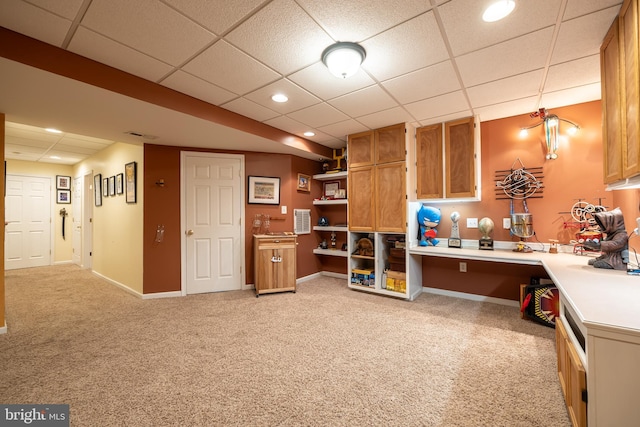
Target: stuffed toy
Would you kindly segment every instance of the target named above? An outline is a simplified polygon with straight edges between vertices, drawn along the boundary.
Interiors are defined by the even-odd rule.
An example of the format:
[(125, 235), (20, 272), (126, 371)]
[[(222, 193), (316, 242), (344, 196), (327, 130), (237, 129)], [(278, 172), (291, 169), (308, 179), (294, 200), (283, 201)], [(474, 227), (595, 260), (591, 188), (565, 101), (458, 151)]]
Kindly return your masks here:
[(602, 255), (594, 259), (590, 259), (588, 263), (596, 268), (622, 270), (626, 270), (628, 261), (628, 234), (625, 229), (623, 214), (618, 207), (611, 211), (597, 212), (593, 214), (595, 221), (606, 237), (600, 241), (596, 240), (588, 240), (583, 243), (587, 248), (603, 252)]
[(438, 208), (422, 205), (417, 213), (417, 217), (419, 225), (419, 246), (427, 246), (429, 245), (436, 246), (440, 241), (436, 238), (437, 234), (436, 228), (440, 222), (441, 218), (441, 212)]

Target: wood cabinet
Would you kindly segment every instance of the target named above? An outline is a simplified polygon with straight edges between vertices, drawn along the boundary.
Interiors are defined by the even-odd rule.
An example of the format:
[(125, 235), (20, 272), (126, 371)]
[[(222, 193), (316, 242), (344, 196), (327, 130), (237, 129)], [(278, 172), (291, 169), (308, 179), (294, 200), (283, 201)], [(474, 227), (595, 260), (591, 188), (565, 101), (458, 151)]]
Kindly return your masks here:
[(349, 207), (349, 212), (348, 216), (349, 220), (349, 230), (354, 231), (374, 231), (375, 225), (375, 206), (376, 198), (374, 194), (375, 184), (375, 180), (374, 165), (354, 168), (349, 169), (348, 183)]
[(390, 126), (374, 130), (375, 156), (375, 164), (381, 164), (395, 162), (404, 162), (406, 157), (406, 140), (405, 136), (406, 132), (406, 128), (404, 123)]
[(556, 343), (558, 375), (560, 383), (564, 396), (569, 416), (574, 427), (586, 427), (587, 423), (587, 406), (586, 399), (587, 393), (586, 372), (576, 350), (575, 346), (571, 341), (562, 320), (558, 319), (556, 322)]
[[(346, 237), (348, 229), (347, 224), (347, 212), (348, 198), (340, 199), (314, 200), (313, 204), (319, 207), (320, 215), (327, 216), (330, 225), (326, 226), (314, 225), (313, 229), (318, 236), (318, 241), (329, 240), (332, 233), (337, 233), (336, 242), (336, 248), (331, 248), (325, 249), (318, 247), (312, 251), (317, 255), (347, 257), (348, 252), (341, 249), (343, 243), (347, 243)], [(317, 174), (313, 176), (313, 180), (324, 183), (330, 181), (338, 181), (341, 188), (346, 188), (347, 171), (342, 171), (335, 173)]]
[(401, 162), (387, 163), (376, 166), (375, 187), (375, 192), (377, 201), (375, 222), (377, 231), (386, 232), (394, 232), (403, 233), (406, 229), (406, 208), (407, 203), (406, 190), (406, 165), (404, 161)]
[(416, 167), (417, 199), (468, 198), (476, 197), (477, 193), (476, 177), (477, 173), (477, 164), (475, 148), (475, 122), (473, 117), (462, 119), (439, 124), (422, 127), (416, 130)]
[(254, 235), (254, 276), (256, 296), (265, 293), (269, 293), (291, 291), (296, 292), (296, 259), (297, 237), (293, 235), (273, 236), (275, 235)]
[(603, 41), (600, 50), (602, 97), (603, 124), (604, 172), (604, 183), (612, 183), (619, 180), (640, 175), (640, 75), (638, 57), (639, 40), (638, 7), (638, 0), (625, 0), (622, 6), (618, 17), (613, 23)]
[(348, 136), (347, 157), (348, 169), (350, 169), (374, 164), (375, 146), (374, 131), (367, 131), (361, 133), (350, 135)]

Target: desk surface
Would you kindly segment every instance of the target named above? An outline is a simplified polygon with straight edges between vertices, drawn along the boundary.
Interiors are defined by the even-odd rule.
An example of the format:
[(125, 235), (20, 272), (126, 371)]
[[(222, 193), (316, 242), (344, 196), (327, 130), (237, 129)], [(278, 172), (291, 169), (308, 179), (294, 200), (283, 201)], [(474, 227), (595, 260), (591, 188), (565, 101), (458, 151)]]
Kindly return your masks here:
[(492, 251), (475, 249), (461, 249), (435, 246), (437, 247), (411, 247), (408, 252), (413, 255), (442, 257), (533, 265), (542, 265), (568, 302), (585, 325), (596, 327), (609, 327), (627, 330), (631, 333), (640, 334), (640, 276), (631, 276), (622, 271), (598, 269), (588, 265), (588, 257), (566, 253), (552, 254), (544, 252), (521, 253), (503, 249), (497, 249)]

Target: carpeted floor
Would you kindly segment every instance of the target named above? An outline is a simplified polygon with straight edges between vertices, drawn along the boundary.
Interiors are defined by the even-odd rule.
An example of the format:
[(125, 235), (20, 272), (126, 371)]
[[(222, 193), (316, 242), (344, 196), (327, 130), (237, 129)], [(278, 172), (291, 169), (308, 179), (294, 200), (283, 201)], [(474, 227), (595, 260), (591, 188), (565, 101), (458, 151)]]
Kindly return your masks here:
[(181, 298), (141, 300), (72, 265), (6, 271), (7, 334), (0, 336), (0, 403), (68, 403), (73, 426), (546, 426), (570, 426), (557, 378), (553, 329), (520, 319), (517, 308), (426, 294), (410, 302), (349, 290), (344, 280), (323, 277), (300, 284), (296, 293), (271, 294), (256, 298), (251, 291), (196, 295)]

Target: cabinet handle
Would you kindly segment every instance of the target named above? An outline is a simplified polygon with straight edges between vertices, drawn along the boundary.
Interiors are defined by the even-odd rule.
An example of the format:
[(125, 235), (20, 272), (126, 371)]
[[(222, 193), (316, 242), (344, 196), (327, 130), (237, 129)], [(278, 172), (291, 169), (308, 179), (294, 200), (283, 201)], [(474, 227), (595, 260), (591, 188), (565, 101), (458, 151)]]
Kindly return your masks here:
[(272, 255), (271, 262), (276, 263), (278, 263), (282, 262), (282, 257), (277, 256), (273, 256)]

